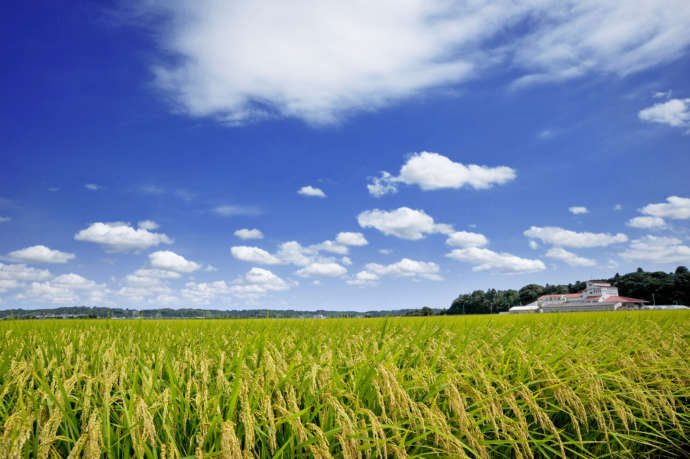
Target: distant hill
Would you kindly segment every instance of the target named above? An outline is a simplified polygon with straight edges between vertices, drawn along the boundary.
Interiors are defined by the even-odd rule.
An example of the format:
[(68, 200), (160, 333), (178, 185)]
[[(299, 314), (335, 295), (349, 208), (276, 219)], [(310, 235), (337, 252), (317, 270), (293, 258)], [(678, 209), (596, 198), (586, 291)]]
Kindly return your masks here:
[[(690, 305), (690, 274), (685, 266), (680, 266), (673, 272), (648, 272), (639, 267), (635, 272), (622, 275), (617, 273), (611, 278), (605, 280), (618, 288), (621, 296), (644, 299), (651, 303), (670, 305), (676, 304), (685, 305)], [(519, 290), (476, 290), (469, 294), (462, 294), (453, 301), (445, 314), (483, 314), (507, 311), (512, 306), (520, 304), (526, 305), (534, 301), (541, 295), (552, 294), (579, 293), (585, 289), (585, 280), (565, 285), (548, 285), (530, 284), (523, 287)]]

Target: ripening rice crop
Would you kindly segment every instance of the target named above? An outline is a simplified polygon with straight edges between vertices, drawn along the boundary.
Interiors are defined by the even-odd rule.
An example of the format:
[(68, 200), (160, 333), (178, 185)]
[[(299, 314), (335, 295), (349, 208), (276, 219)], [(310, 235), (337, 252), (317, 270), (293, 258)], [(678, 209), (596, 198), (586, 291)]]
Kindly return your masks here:
[(9, 321), (0, 323), (0, 457), (207, 457), (230, 458), (255, 457), (515, 457), (684, 456), (690, 446), (690, 314), (680, 311), (511, 316), (372, 319), (189, 321)]

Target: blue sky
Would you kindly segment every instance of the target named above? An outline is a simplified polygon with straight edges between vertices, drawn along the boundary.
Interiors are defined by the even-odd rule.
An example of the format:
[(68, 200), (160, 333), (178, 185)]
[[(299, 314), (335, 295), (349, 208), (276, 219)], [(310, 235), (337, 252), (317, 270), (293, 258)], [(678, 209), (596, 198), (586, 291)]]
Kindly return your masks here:
[(148, 308), (158, 307), (383, 309), (426, 306), (445, 307), (460, 293), (489, 288), (517, 288), (528, 283), (556, 283), (604, 277), (638, 268), (668, 271), (690, 263), (690, 55), (690, 10), (683, 1), (625, 2), (507, 2), (327, 2), (190, 2), (102, 3), (15, 5), (4, 7), (0, 79), (0, 308), (81, 304)]

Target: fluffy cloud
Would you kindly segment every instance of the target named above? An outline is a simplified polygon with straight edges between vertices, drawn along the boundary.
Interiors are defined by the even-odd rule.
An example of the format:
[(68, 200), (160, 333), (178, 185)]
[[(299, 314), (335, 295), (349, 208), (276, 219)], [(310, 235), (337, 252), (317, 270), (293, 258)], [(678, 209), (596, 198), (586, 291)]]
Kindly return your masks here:
[(360, 226), (364, 228), (372, 227), (387, 235), (392, 235), (402, 239), (415, 240), (424, 238), (426, 234), (439, 233), (448, 234), (452, 232), (452, 228), (448, 225), (435, 223), (433, 218), (427, 214), (422, 210), (416, 210), (406, 207), (402, 207), (395, 210), (389, 211), (385, 211), (377, 209), (365, 211), (359, 214), (357, 218)]
[(279, 264), (283, 262), (280, 259), (261, 248), (248, 246), (235, 246), (231, 248), (231, 254), (237, 259), (244, 261), (262, 264)]
[(357, 273), (353, 278), (346, 281), (348, 284), (352, 285), (365, 286), (369, 286), (376, 285), (378, 280), (379, 280), (379, 276), (364, 270)]
[(0, 280), (4, 280), (27, 281), (48, 279), (52, 276), (50, 272), (46, 270), (29, 267), (24, 264), (11, 264), (9, 265), (0, 263)]
[(447, 245), (466, 248), (469, 247), (480, 247), (488, 244), (488, 240), (483, 234), (463, 231), (459, 231), (457, 232), (451, 233), (446, 241)]
[(32, 282), (28, 288), (24, 291), (23, 296), (28, 299), (56, 304), (74, 303), (82, 301), (92, 303), (102, 303), (106, 294), (109, 293), (104, 284), (98, 284), (77, 274), (69, 273), (57, 277), (51, 280), (44, 282)]
[(596, 265), (596, 261), (588, 258), (580, 257), (575, 254), (564, 249), (559, 247), (553, 247), (547, 251), (546, 256), (547, 257), (555, 259), (562, 261), (571, 266), (580, 267), (592, 266)]
[(690, 98), (684, 99), (672, 99), (663, 103), (659, 103), (639, 111), (638, 116), (641, 120), (651, 122), (665, 124), (674, 127), (685, 127), (690, 126)]
[(526, 273), (542, 271), (546, 269), (544, 264), (541, 260), (523, 258), (507, 253), (498, 253), (488, 249), (475, 247), (460, 249), (455, 249), (450, 252), (446, 256), (453, 259), (476, 265), (471, 269), (474, 271), (496, 271), (506, 273)]
[(234, 235), (244, 240), (251, 239), (263, 239), (264, 235), (259, 229), (239, 229), (234, 232)]
[(297, 193), (304, 196), (311, 197), (316, 197), (323, 198), (327, 197), (326, 195), (321, 189), (310, 186), (304, 186), (299, 189)]
[(678, 263), (690, 263), (690, 247), (684, 245), (680, 239), (669, 237), (659, 237), (648, 235), (647, 236), (631, 241), (629, 247), (621, 253), (621, 257), (627, 260), (634, 261), (645, 261), (653, 263), (665, 264)]
[(529, 243), (529, 247), (534, 250), (538, 249), (539, 248), (539, 244), (535, 241), (534, 240), (530, 240)]
[(138, 227), (150, 231), (155, 230), (159, 228), (159, 225), (155, 222), (151, 220), (144, 220), (139, 222), (138, 223)]
[(363, 234), (358, 232), (339, 232), (336, 238), (336, 241), (338, 244), (352, 246), (363, 246), (368, 244), (368, 242), (365, 238)]
[(419, 277), (432, 280), (443, 280), (439, 274), (440, 268), (436, 263), (413, 260), (407, 258), (403, 258), (398, 262), (387, 265), (383, 265), (375, 263), (368, 263), (365, 267), (366, 272), (375, 274), (377, 276), (384, 276), (388, 275), (398, 277)]
[(280, 245), (276, 256), (285, 263), (289, 263), (301, 266), (305, 266), (311, 262), (312, 253), (296, 241), (288, 241)]
[(224, 217), (241, 216), (254, 216), (259, 215), (262, 213), (260, 209), (252, 206), (226, 205), (220, 205), (210, 210), (217, 215)]
[(302, 277), (338, 277), (348, 272), (346, 268), (334, 262), (314, 262), (297, 271), (296, 274)]
[(589, 211), (586, 207), (580, 206), (572, 206), (568, 208), (569, 212), (570, 212), (575, 215), (585, 214), (589, 213)]
[(134, 250), (137, 251), (156, 246), (162, 243), (171, 245), (173, 241), (166, 234), (151, 232), (144, 228), (133, 229), (128, 223), (120, 222), (112, 222), (108, 223), (96, 222), (75, 234), (74, 239), (80, 241), (84, 241), (97, 243), (104, 247), (105, 250), (113, 252)]
[(150, 262), (153, 267), (168, 270), (187, 273), (195, 271), (201, 268), (201, 265), (195, 262), (187, 260), (182, 256), (170, 251), (157, 251), (149, 255)]
[(690, 198), (686, 198), (675, 196), (671, 196), (667, 198), (665, 203), (660, 203), (648, 204), (640, 210), (643, 214), (664, 218), (677, 219), (690, 219)]
[(538, 239), (545, 243), (560, 246), (583, 248), (607, 246), (616, 243), (626, 242), (628, 239), (626, 235), (621, 233), (614, 235), (607, 233), (576, 232), (557, 227), (539, 227), (533, 226), (522, 233), (529, 238)]
[(631, 227), (645, 229), (660, 229), (666, 227), (666, 223), (663, 218), (659, 217), (651, 216), (639, 216), (631, 219), (625, 224)]
[(350, 112), (382, 107), (430, 88), (458, 84), (468, 79), (507, 70), (520, 76), (515, 86), (575, 78), (590, 74), (614, 74), (622, 76), (682, 57), (690, 43), (687, 25), (690, 20), (684, 0), (661, 0), (637, 3), (588, 0), (521, 2), (510, 1), (461, 3), (414, 0), (403, 2), (283, 2), (279, 1), (241, 2), (196, 2), (179, 0), (141, 3), (138, 8), (153, 12), (151, 23), (162, 28), (155, 34), (163, 51), (175, 57), (153, 67), (157, 85), (171, 97), (176, 107), (192, 116), (214, 116), (229, 125), (272, 116), (298, 117), (313, 123), (334, 123)]
[(42, 245), (37, 245), (14, 251), (9, 253), (9, 256), (13, 259), (20, 261), (31, 263), (65, 263), (75, 258), (74, 254), (51, 249)]
[(370, 194), (377, 197), (397, 191), (397, 183), (402, 183), (410, 185), (417, 185), (423, 190), (433, 190), (447, 188), (457, 189), (465, 186), (469, 186), (475, 189), (484, 189), (489, 188), (496, 184), (502, 184), (514, 179), (516, 175), (514, 170), (505, 166), (494, 167), (482, 166), (471, 164), (467, 166), (453, 161), (446, 157), (437, 153), (423, 152), (413, 154), (402, 167), (398, 176), (393, 176), (389, 173), (384, 171), (381, 176), (375, 179), (367, 186)]

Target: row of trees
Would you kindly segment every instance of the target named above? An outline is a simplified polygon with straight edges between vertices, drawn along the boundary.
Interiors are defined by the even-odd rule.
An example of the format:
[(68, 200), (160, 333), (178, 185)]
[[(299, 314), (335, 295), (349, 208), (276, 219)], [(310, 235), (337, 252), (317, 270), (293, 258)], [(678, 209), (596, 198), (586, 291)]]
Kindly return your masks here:
[[(613, 277), (606, 280), (619, 289), (619, 295), (624, 296), (645, 299), (651, 303), (662, 304), (673, 304), (690, 305), (690, 274), (685, 266), (679, 266), (673, 273), (660, 272), (647, 272), (640, 268), (635, 272), (623, 275), (617, 274)], [(476, 290), (470, 294), (462, 294), (453, 301), (446, 314), (486, 314), (506, 311), (512, 306), (520, 304), (528, 304), (534, 301), (541, 295), (552, 294), (579, 293), (585, 289), (586, 284), (583, 280), (565, 285), (547, 285), (530, 284), (523, 287), (519, 290), (502, 290), (490, 289), (486, 291)]]

